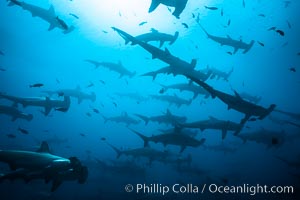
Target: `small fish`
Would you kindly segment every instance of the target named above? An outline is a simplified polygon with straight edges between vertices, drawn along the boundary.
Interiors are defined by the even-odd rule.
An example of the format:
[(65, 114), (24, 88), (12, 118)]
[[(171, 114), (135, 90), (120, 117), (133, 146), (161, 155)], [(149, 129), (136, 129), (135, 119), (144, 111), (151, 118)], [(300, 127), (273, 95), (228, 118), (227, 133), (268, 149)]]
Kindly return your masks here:
[(272, 27), (268, 29), (268, 31), (275, 30), (276, 30), (276, 27)]
[(292, 72), (296, 72), (296, 68), (295, 67), (291, 67), (289, 70)]
[(78, 134), (83, 137), (87, 136), (83, 133)]
[(97, 113), (98, 115), (100, 113), (98, 109), (94, 108), (93, 107), (93, 112)]
[(90, 84), (85, 87), (88, 88), (95, 86), (94, 85), (91, 81)]
[(242, 4), (245, 9), (245, 0), (243, 0)]
[(101, 140), (104, 141), (107, 139), (104, 137), (102, 137)]
[(276, 32), (280, 34), (282, 36), (286, 35), (285, 34), (282, 30), (276, 30)]
[(69, 28), (67, 24), (57, 16), (56, 18), (59, 23), (63, 28), (63, 29), (68, 30), (68, 28)]
[(55, 108), (55, 111), (66, 112), (68, 111), (68, 108), (61, 107), (59, 108)]
[(223, 7), (221, 10), (221, 16), (225, 15), (224, 14), (223, 11)]
[(169, 7), (167, 7), (168, 11), (171, 12), (172, 12), (171, 8)]
[(232, 55), (234, 54), (231, 52), (227, 52), (227, 54)]
[(297, 55), (300, 56), (300, 52), (298, 52)]
[(185, 28), (189, 28), (189, 27), (186, 23), (182, 23), (182, 24), (184, 27)]
[(257, 121), (257, 118), (251, 118), (247, 121)]
[(265, 17), (265, 14), (260, 14), (257, 16), (264, 17)]
[(265, 46), (264, 43), (263, 43), (259, 41), (257, 41), (259, 45), (260, 45), (264, 47)]
[(104, 85), (107, 84), (102, 80), (98, 80)]
[(284, 1), (284, 7), (286, 8), (290, 5), (291, 1)]
[(89, 117), (93, 116), (88, 112), (85, 114)]
[(203, 6), (207, 9), (212, 10), (219, 10), (217, 9), (219, 8), (215, 7)]
[(0, 50), (0, 55), (4, 56), (5, 54), (1, 51)]
[(101, 31), (106, 34), (108, 33), (108, 32), (104, 30)]
[(59, 84), (60, 84), (59, 78), (58, 80), (56, 77), (56, 83)]
[(114, 106), (117, 107), (117, 103), (113, 102)]
[(76, 15), (72, 13), (69, 13), (69, 15), (74, 17), (74, 18), (78, 19), (80, 18)]
[(231, 20), (229, 18), (227, 25), (228, 26), (230, 26), (231, 22)]
[(0, 67), (0, 71), (5, 72), (6, 70), (7, 69), (1, 68)]
[(118, 15), (119, 13), (119, 17), (122, 17), (122, 15), (120, 11), (119, 11)]
[(43, 130), (43, 132), (48, 133), (49, 133), (49, 130)]
[(195, 18), (195, 14), (193, 12), (192, 14), (192, 18)]
[(29, 132), (25, 129), (19, 127), (18, 130), (19, 131), (23, 134), (29, 134)]
[(148, 22), (146, 21), (142, 21), (144, 22), (139, 23), (139, 26), (142, 26)]
[(289, 28), (290, 30), (292, 28), (290, 22), (288, 21), (286, 21)]
[(37, 84), (33, 84), (28, 87), (32, 88), (35, 87), (39, 88), (44, 86), (44, 84), (40, 83), (35, 83)]
[(6, 134), (7, 137), (12, 139), (16, 138), (16, 135), (12, 134)]
[(163, 94), (165, 91), (164, 87), (163, 89), (162, 87), (159, 91), (160, 94)]

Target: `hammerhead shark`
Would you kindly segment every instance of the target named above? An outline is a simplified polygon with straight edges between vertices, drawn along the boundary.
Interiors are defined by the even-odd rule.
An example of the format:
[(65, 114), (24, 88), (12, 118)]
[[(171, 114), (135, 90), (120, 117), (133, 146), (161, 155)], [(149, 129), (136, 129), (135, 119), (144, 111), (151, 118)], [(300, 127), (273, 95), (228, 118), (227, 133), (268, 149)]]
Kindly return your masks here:
[(175, 94), (173, 95), (150, 95), (151, 98), (156, 99), (162, 101), (168, 102), (171, 106), (173, 104), (177, 106), (178, 108), (182, 106), (183, 105), (190, 105), (192, 103), (193, 99), (188, 100), (184, 99), (183, 99), (179, 97)]
[(132, 46), (137, 44), (139, 45), (147, 51), (152, 54), (152, 59), (158, 58), (160, 60), (168, 64), (169, 66), (164, 69), (161, 73), (165, 73), (172, 74), (175, 76), (177, 75), (188, 74), (195, 76), (202, 80), (205, 80), (209, 78), (210, 74), (206, 74), (201, 72), (202, 71), (196, 71), (194, 68), (196, 67), (197, 61), (196, 59), (192, 59), (191, 63), (189, 63), (179, 58), (172, 55), (167, 48), (164, 51), (154, 46), (139, 40), (134, 37), (126, 32), (114, 27), (111, 28), (116, 31), (125, 41), (126, 44), (130, 42)]
[(64, 101), (51, 99), (48, 97), (35, 97), (31, 98), (27, 97), (25, 98), (21, 97), (17, 97), (3, 94), (0, 94), (0, 98), (4, 98), (14, 102), (14, 105), (20, 104), (24, 107), (30, 106), (43, 107), (45, 108), (44, 114), (47, 116), (53, 108), (63, 108), (66, 110), (68, 110), (70, 106), (70, 97), (66, 96), (64, 96)]
[(139, 132), (132, 129), (129, 129), (132, 131), (140, 137), (144, 142), (144, 147), (145, 147), (149, 146), (149, 142), (151, 141), (157, 143), (161, 143), (165, 146), (169, 144), (170, 145), (176, 145), (181, 147), (180, 153), (182, 153), (185, 149), (187, 146), (196, 147), (200, 146), (201, 145), (205, 142), (205, 139), (203, 137), (200, 141), (193, 138), (185, 134), (181, 134), (180, 132), (170, 133), (165, 133), (148, 137), (144, 135)]
[(83, 166), (79, 160), (75, 157), (65, 158), (51, 154), (47, 142), (42, 142), (41, 146), (36, 152), (32, 151), (10, 150), (0, 150), (0, 162), (8, 163), (10, 169), (14, 171), (9, 173), (0, 175), (0, 181), (7, 180), (23, 179), (24, 181), (28, 182), (35, 179), (44, 179), (46, 183), (52, 181), (52, 185), (51, 192), (55, 191), (62, 183), (64, 181), (77, 181), (81, 184), (85, 183), (88, 176), (88, 171), (87, 167)]
[(74, 89), (61, 89), (54, 91), (43, 91), (41, 92), (46, 93), (50, 96), (52, 96), (54, 94), (58, 94), (60, 96), (68, 96), (73, 97), (78, 99), (78, 104), (79, 104), (84, 100), (89, 100), (93, 102), (97, 101), (96, 100), (96, 94), (93, 92), (89, 94), (86, 93), (81, 90), (80, 86), (78, 86)]
[(244, 42), (241, 40), (235, 40), (230, 37), (231, 36), (224, 37), (220, 37), (209, 34), (203, 27), (200, 23), (197, 24), (199, 24), (201, 28), (205, 33), (208, 37), (209, 38), (218, 43), (222, 46), (230, 46), (234, 48), (234, 54), (240, 49), (244, 49), (243, 53), (247, 53), (251, 48), (255, 42), (253, 39), (249, 44), (248, 44)]
[(172, 14), (177, 18), (179, 18), (180, 14), (182, 13), (185, 8), (188, 1), (189, 0), (152, 0), (152, 2), (151, 4), (148, 12), (150, 13), (154, 11), (160, 4), (163, 4), (167, 6), (174, 7), (175, 7), (175, 11)]
[(145, 123), (146, 126), (149, 122), (149, 121), (158, 122), (160, 124), (162, 123), (175, 125), (179, 123), (183, 123), (188, 119), (184, 116), (178, 116), (171, 113), (169, 109), (167, 109), (166, 113), (162, 115), (155, 116), (149, 117), (142, 115), (138, 114), (134, 114), (138, 117), (142, 119)]
[(54, 8), (51, 4), (51, 6), (49, 9), (45, 9), (28, 3), (15, 0), (9, 0), (9, 6), (13, 6), (15, 5), (19, 6), (25, 10), (29, 11), (32, 15), (32, 17), (38, 17), (49, 23), (50, 25), (48, 29), (49, 32), (55, 28), (59, 28), (62, 29), (64, 34), (66, 34), (71, 32), (74, 30), (74, 26), (68, 26), (63, 20), (59, 18), (55, 12)]
[(135, 38), (139, 40), (147, 43), (151, 41), (159, 41), (160, 43), (159, 48), (161, 48), (166, 41), (169, 41), (169, 45), (171, 45), (175, 42), (178, 37), (179, 33), (177, 30), (174, 35), (167, 34), (165, 33), (161, 33), (154, 29), (151, 29), (151, 32), (136, 36)]
[(112, 145), (108, 143), (107, 144), (117, 153), (117, 157), (118, 159), (121, 155), (130, 156), (134, 158), (138, 158), (142, 157), (150, 159), (149, 160), (149, 164), (156, 160), (161, 160), (166, 158), (173, 154), (167, 151), (161, 151), (154, 149), (150, 147), (145, 147), (132, 149), (124, 150), (119, 149)]
[(275, 104), (271, 104), (268, 109), (261, 106), (254, 104), (243, 99), (242, 99), (236, 91), (234, 91), (235, 95), (231, 95), (215, 89), (209, 85), (202, 81), (196, 78), (189, 75), (185, 76), (198, 84), (210, 93), (212, 97), (213, 98), (217, 97), (228, 106), (228, 109), (233, 109), (240, 112), (245, 114), (245, 117), (241, 120), (241, 124), (245, 123), (249, 120), (251, 116), (256, 116), (261, 120), (265, 118), (267, 116), (274, 110), (276, 106)]
[(140, 123), (140, 120), (137, 120), (129, 116), (127, 112), (122, 113), (120, 116), (110, 117), (105, 117), (103, 114), (102, 116), (104, 119), (104, 123), (106, 123), (108, 121), (116, 122), (117, 123), (125, 123), (128, 127), (131, 124), (136, 124)]
[(112, 71), (114, 71), (120, 74), (120, 78), (124, 76), (128, 76), (129, 78), (133, 78), (131, 77), (135, 76), (136, 72), (131, 72), (124, 67), (121, 61), (118, 61), (118, 63), (106, 62), (100, 62), (92, 60), (86, 59), (85, 61), (90, 63), (93, 64), (97, 69), (100, 66), (102, 66)]
[(15, 107), (11, 106), (0, 105), (0, 114), (3, 114), (8, 115), (12, 117), (11, 120), (11, 121), (15, 121), (15, 120), (20, 118), (21, 119), (26, 119), (24, 120), (31, 121), (33, 119), (33, 115), (31, 114), (27, 114), (22, 112)]
[(179, 124), (180, 127), (183, 128), (196, 128), (202, 130), (200, 131), (204, 131), (206, 129), (210, 129), (221, 130), (222, 132), (222, 139), (226, 139), (225, 138), (227, 134), (227, 131), (234, 131), (234, 135), (236, 135), (242, 130), (243, 126), (242, 124), (238, 124), (228, 120), (228, 121), (218, 119), (214, 117), (210, 116), (208, 120), (204, 120), (188, 123)]
[(210, 97), (210, 94), (206, 90), (199, 86), (192, 83), (189, 84), (185, 83), (186, 84), (182, 83), (183, 84), (178, 84), (166, 85), (160, 84), (165, 92), (168, 90), (172, 89), (176, 89), (180, 91), (180, 92), (184, 91), (188, 91), (193, 93), (193, 99), (194, 99), (199, 95), (203, 95), (205, 99), (206, 98)]

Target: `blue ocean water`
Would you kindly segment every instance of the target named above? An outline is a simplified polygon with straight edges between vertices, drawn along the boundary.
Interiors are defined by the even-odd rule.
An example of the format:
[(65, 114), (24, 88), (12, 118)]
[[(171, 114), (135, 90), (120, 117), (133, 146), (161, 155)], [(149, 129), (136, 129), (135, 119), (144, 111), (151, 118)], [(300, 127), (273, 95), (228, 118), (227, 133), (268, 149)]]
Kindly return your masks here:
[[(128, 184), (159, 184), (171, 186), (175, 184), (200, 186), (204, 184), (233, 185), (247, 184), (251, 185), (286, 186), (292, 185), (295, 192), (299, 186), (299, 128), (300, 120), (279, 112), (300, 113), (299, 98), (300, 77), (299, 73), (300, 45), (299, 37), (300, 31), (298, 24), (300, 2), (279, 0), (272, 1), (252, 0), (207, 0), (203, 1), (189, 0), (179, 19), (172, 15), (174, 8), (161, 4), (153, 12), (148, 13), (151, 0), (80, 0), (45, 0), (41, 1), (27, 0), (25, 2), (48, 10), (52, 4), (56, 15), (69, 27), (74, 26), (74, 30), (65, 35), (60, 27), (49, 31), (49, 23), (16, 5), (8, 6), (9, 1), (1, 1), (0, 6), (0, 52), (0, 93), (18, 97), (47, 97), (46, 91), (80, 88), (82, 92), (96, 95), (96, 101), (84, 100), (80, 104), (76, 98), (71, 97), (71, 104), (66, 113), (53, 109), (45, 116), (43, 107), (16, 107), (23, 112), (34, 116), (30, 122), (20, 118), (13, 122), (11, 117), (1, 114), (0, 150), (17, 150), (36, 151), (43, 140), (48, 142), (53, 154), (66, 158), (75, 156), (89, 169), (89, 176), (84, 184), (79, 184), (75, 181), (65, 181), (55, 192), (50, 192), (51, 184), (47, 184), (42, 180), (34, 180), (28, 183), (21, 180), (10, 181), (5, 180), (0, 183), (1, 199), (107, 199), (111, 198), (146, 199), (184, 199), (227, 198), (246, 199), (252, 197), (248, 194), (213, 194), (209, 192), (193, 194), (159, 193), (135, 192), (127, 193), (123, 188)], [(161, 129), (169, 129), (174, 126), (150, 122), (146, 125), (136, 114), (149, 117), (165, 114), (168, 110), (173, 114), (186, 117), (188, 122), (206, 120), (210, 117), (239, 123), (245, 115), (229, 108), (226, 104), (218, 99), (200, 95), (194, 99), (191, 92), (168, 89), (163, 92), (161, 84), (168, 85), (179, 83), (189, 83), (188, 79), (182, 75), (160, 74), (154, 79), (141, 75), (169, 66), (159, 59), (153, 59), (151, 54), (138, 45), (125, 44), (124, 39), (110, 27), (119, 28), (134, 36), (147, 33), (153, 28), (161, 32), (173, 35), (177, 30), (180, 34), (174, 44), (164, 43), (161, 49), (167, 49), (173, 55), (189, 63), (194, 59), (197, 59), (196, 70), (206, 70), (208, 66), (227, 73), (233, 69), (227, 81), (211, 77), (205, 82), (216, 89), (229, 94), (245, 92), (262, 98), (257, 104), (267, 109), (271, 104), (276, 104), (276, 110), (262, 120), (256, 119), (247, 122), (239, 134), (259, 132), (261, 136), (255, 141), (243, 141), (229, 130), (225, 139), (222, 139), (221, 130), (198, 130), (194, 139), (206, 139), (205, 144), (198, 147), (188, 147), (180, 154), (180, 146), (149, 142), (150, 147), (156, 150), (178, 154), (179, 158), (192, 157), (192, 162), (180, 164), (154, 161), (149, 163), (149, 159), (121, 156), (116, 159), (116, 153), (109, 145), (113, 145), (123, 151), (130, 149), (142, 148), (144, 144), (143, 140), (129, 129), (135, 130), (147, 136), (158, 135)], [(246, 54), (241, 49), (235, 53), (232, 47), (218, 44), (207, 36), (198, 24), (201, 24), (209, 34), (248, 43), (252, 40), (256, 42)], [(86, 60), (102, 62), (120, 63), (131, 72), (137, 72), (134, 77), (122, 76), (101, 66), (97, 68)], [(178, 106), (151, 98), (151, 95), (175, 95), (186, 100), (192, 100), (191, 104)], [(105, 122), (105, 118), (128, 115), (139, 123), (128, 125), (109, 121)], [(269, 199), (296, 199), (294, 194), (260, 194), (256, 198)], [(10, 106), (14, 103), (1, 97), (0, 105)], [(0, 174), (10, 171), (5, 163), (0, 165)], [(143, 98), (138, 100), (130, 97), (130, 93), (137, 94)], [(229, 147), (230, 153), (223, 149), (210, 149), (209, 147)], [(58, 95), (51, 95), (51, 99), (64, 100)], [(43, 87), (29, 87), (37, 83), (42, 83)], [(159, 47), (159, 42), (149, 42), (152, 46)], [(270, 133), (272, 142), (263, 133)], [(20, 129), (28, 130), (28, 134), (21, 133)], [(279, 139), (283, 138), (283, 144), (277, 145)]]

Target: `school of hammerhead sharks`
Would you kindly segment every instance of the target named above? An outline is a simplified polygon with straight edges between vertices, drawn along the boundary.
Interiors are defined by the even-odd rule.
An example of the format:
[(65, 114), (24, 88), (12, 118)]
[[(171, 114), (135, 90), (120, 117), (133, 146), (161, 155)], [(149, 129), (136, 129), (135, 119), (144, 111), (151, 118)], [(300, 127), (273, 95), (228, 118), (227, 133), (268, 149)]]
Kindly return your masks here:
[[(227, 105), (228, 110), (232, 109), (242, 114), (242, 118), (237, 122), (226, 119), (222, 120), (211, 116), (206, 120), (187, 122), (187, 117), (173, 114), (168, 110), (163, 114), (155, 116), (147, 116), (140, 113), (132, 117), (126, 112), (119, 116), (111, 117), (103, 117), (105, 122), (110, 121), (124, 124), (143, 141), (144, 146), (139, 148), (125, 150), (117, 148), (102, 137), (103, 142), (113, 149), (116, 153), (118, 159), (121, 155), (135, 158), (142, 157), (149, 160), (149, 167), (153, 161), (175, 163), (179, 165), (192, 162), (190, 156), (185, 157), (181, 155), (188, 146), (194, 148), (205, 145), (206, 138), (196, 139), (197, 132), (190, 131), (194, 129), (203, 131), (208, 129), (221, 131), (221, 139), (226, 140), (227, 132), (232, 131), (234, 136), (238, 137), (245, 142), (252, 141), (263, 144), (269, 147), (276, 147), (282, 145), (286, 136), (280, 132), (276, 132), (264, 129), (255, 132), (243, 133), (243, 129), (249, 121), (254, 122), (269, 117), (273, 122), (287, 124), (299, 128), (300, 114), (281, 110), (273, 103), (266, 106), (259, 104), (261, 97), (251, 95), (247, 93), (238, 93), (234, 89), (232, 93), (227, 93), (217, 89), (205, 82), (209, 79), (223, 79), (227, 81), (233, 70), (226, 72), (210, 67), (204, 70), (196, 70), (197, 60), (186, 61), (174, 55), (166, 48), (162, 51), (162, 46), (167, 42), (171, 45), (178, 39), (179, 33), (172, 34), (162, 33), (154, 29), (147, 33), (137, 36), (133, 36), (129, 33), (116, 27), (112, 27), (113, 31), (125, 40), (125, 45), (137, 46), (152, 55), (152, 59), (156, 59), (168, 65), (160, 69), (143, 74), (142, 76), (150, 76), (154, 80), (158, 75), (162, 74), (185, 77), (187, 83), (168, 85), (160, 84), (161, 88), (158, 95), (152, 95), (148, 97), (173, 104), (179, 107), (183, 105), (190, 105), (195, 98), (200, 96), (206, 99), (216, 98)], [(79, 159), (75, 157), (65, 158), (52, 154), (45, 140), (36, 152), (32, 151), (0, 150), (0, 161), (8, 164), (11, 171), (0, 175), (0, 181), (22, 179), (26, 182), (37, 179), (43, 179), (47, 182), (52, 182), (51, 191), (55, 191), (64, 181), (77, 181), (81, 184), (85, 183), (88, 177), (88, 167), (83, 165)], [(30, 106), (44, 108), (43, 113), (46, 117), (52, 110), (67, 112), (71, 105), (71, 98), (76, 98), (80, 104), (83, 100), (96, 101), (96, 93), (86, 93), (78, 86), (74, 89), (64, 89), (43, 91), (44, 97), (31, 98), (14, 96), (10, 94), (0, 93), (0, 98), (10, 101), (13, 105), (0, 104), (0, 114), (11, 116), (11, 121), (20, 120), (31, 121), (34, 116), (21, 110), (19, 106), (26, 107)], [(8, 6), (19, 7), (31, 13), (33, 17), (38, 17), (50, 24), (48, 31), (58, 28), (62, 30), (64, 34), (69, 34), (74, 30), (74, 26), (70, 26), (56, 14), (53, 5), (48, 10), (28, 3), (15, 0), (8, 0)], [(201, 25), (199, 17), (194, 16), (196, 22), (207, 36), (207, 38), (223, 46), (228, 46), (233, 48), (231, 55), (236, 53), (240, 50), (245, 54), (256, 44), (254, 40), (247, 42), (236, 40), (228, 36), (224, 37), (212, 35)], [(174, 9), (173, 15), (179, 19), (189, 0), (153, 0), (148, 11), (153, 13), (158, 6), (167, 6)], [(128, 126), (132, 124), (139, 124), (142, 120), (146, 125), (150, 122), (156, 122), (171, 125), (172, 129), (164, 130), (159, 134), (148, 136)], [(136, 76), (136, 72), (131, 72), (124, 67), (121, 62), (116, 63), (108, 62), (100, 62), (86, 58), (85, 62), (96, 67), (103, 67), (129, 78)], [(193, 93), (193, 98), (189, 100), (183, 99), (175, 95), (165, 95), (165, 91), (172, 90), (187, 91)], [(160, 144), (177, 146), (181, 149), (175, 153), (159, 150), (151, 147), (151, 142)], [(145, 97), (141, 96), (137, 93), (117, 93), (119, 97), (127, 97), (139, 101), (143, 101)], [(274, 118), (270, 115), (274, 111), (290, 117), (291, 120), (281, 120)], [(300, 159), (292, 161), (283, 158), (278, 159), (289, 165), (300, 166)], [(43, 87), (43, 83), (35, 83), (29, 87)], [(151, 41), (160, 41), (159, 47), (151, 45)], [(279, 35), (284, 35), (283, 31), (273, 28)], [(216, 10), (220, 8), (206, 6), (206, 9)], [(62, 99), (52, 99), (55, 94)], [(26, 134), (26, 130), (19, 128), (20, 131)], [(1, 56), (5, 56), (4, 52), (0, 51)], [(95, 108), (93, 112), (100, 113)], [(130, 162), (132, 169), (134, 164)], [(72, 16), (78, 18), (77, 14)], [(245, 6), (245, 0), (242, 5)]]

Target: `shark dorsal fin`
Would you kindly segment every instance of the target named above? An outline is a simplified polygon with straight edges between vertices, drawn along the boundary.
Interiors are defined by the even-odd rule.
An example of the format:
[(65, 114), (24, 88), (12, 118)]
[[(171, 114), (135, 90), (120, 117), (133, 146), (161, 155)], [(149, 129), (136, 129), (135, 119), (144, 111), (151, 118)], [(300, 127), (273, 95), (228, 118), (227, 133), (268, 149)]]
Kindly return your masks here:
[(48, 143), (45, 141), (43, 141), (40, 147), (36, 152), (43, 153), (50, 153), (50, 151)]
[(227, 38), (232, 39), (228, 34), (227, 37)]
[(165, 50), (166, 54), (171, 55), (168, 49), (166, 47)]
[(55, 11), (53, 5), (51, 5), (48, 11), (53, 15), (55, 15)]
[(166, 114), (167, 116), (171, 116), (172, 115), (169, 109), (167, 109)]
[(209, 116), (209, 119), (212, 120), (216, 120), (218, 119), (212, 116)]
[(197, 60), (196, 59), (192, 59), (191, 64), (191, 65), (194, 69), (197, 63)]
[(234, 90), (235, 96), (240, 99), (242, 99), (238, 92)]

